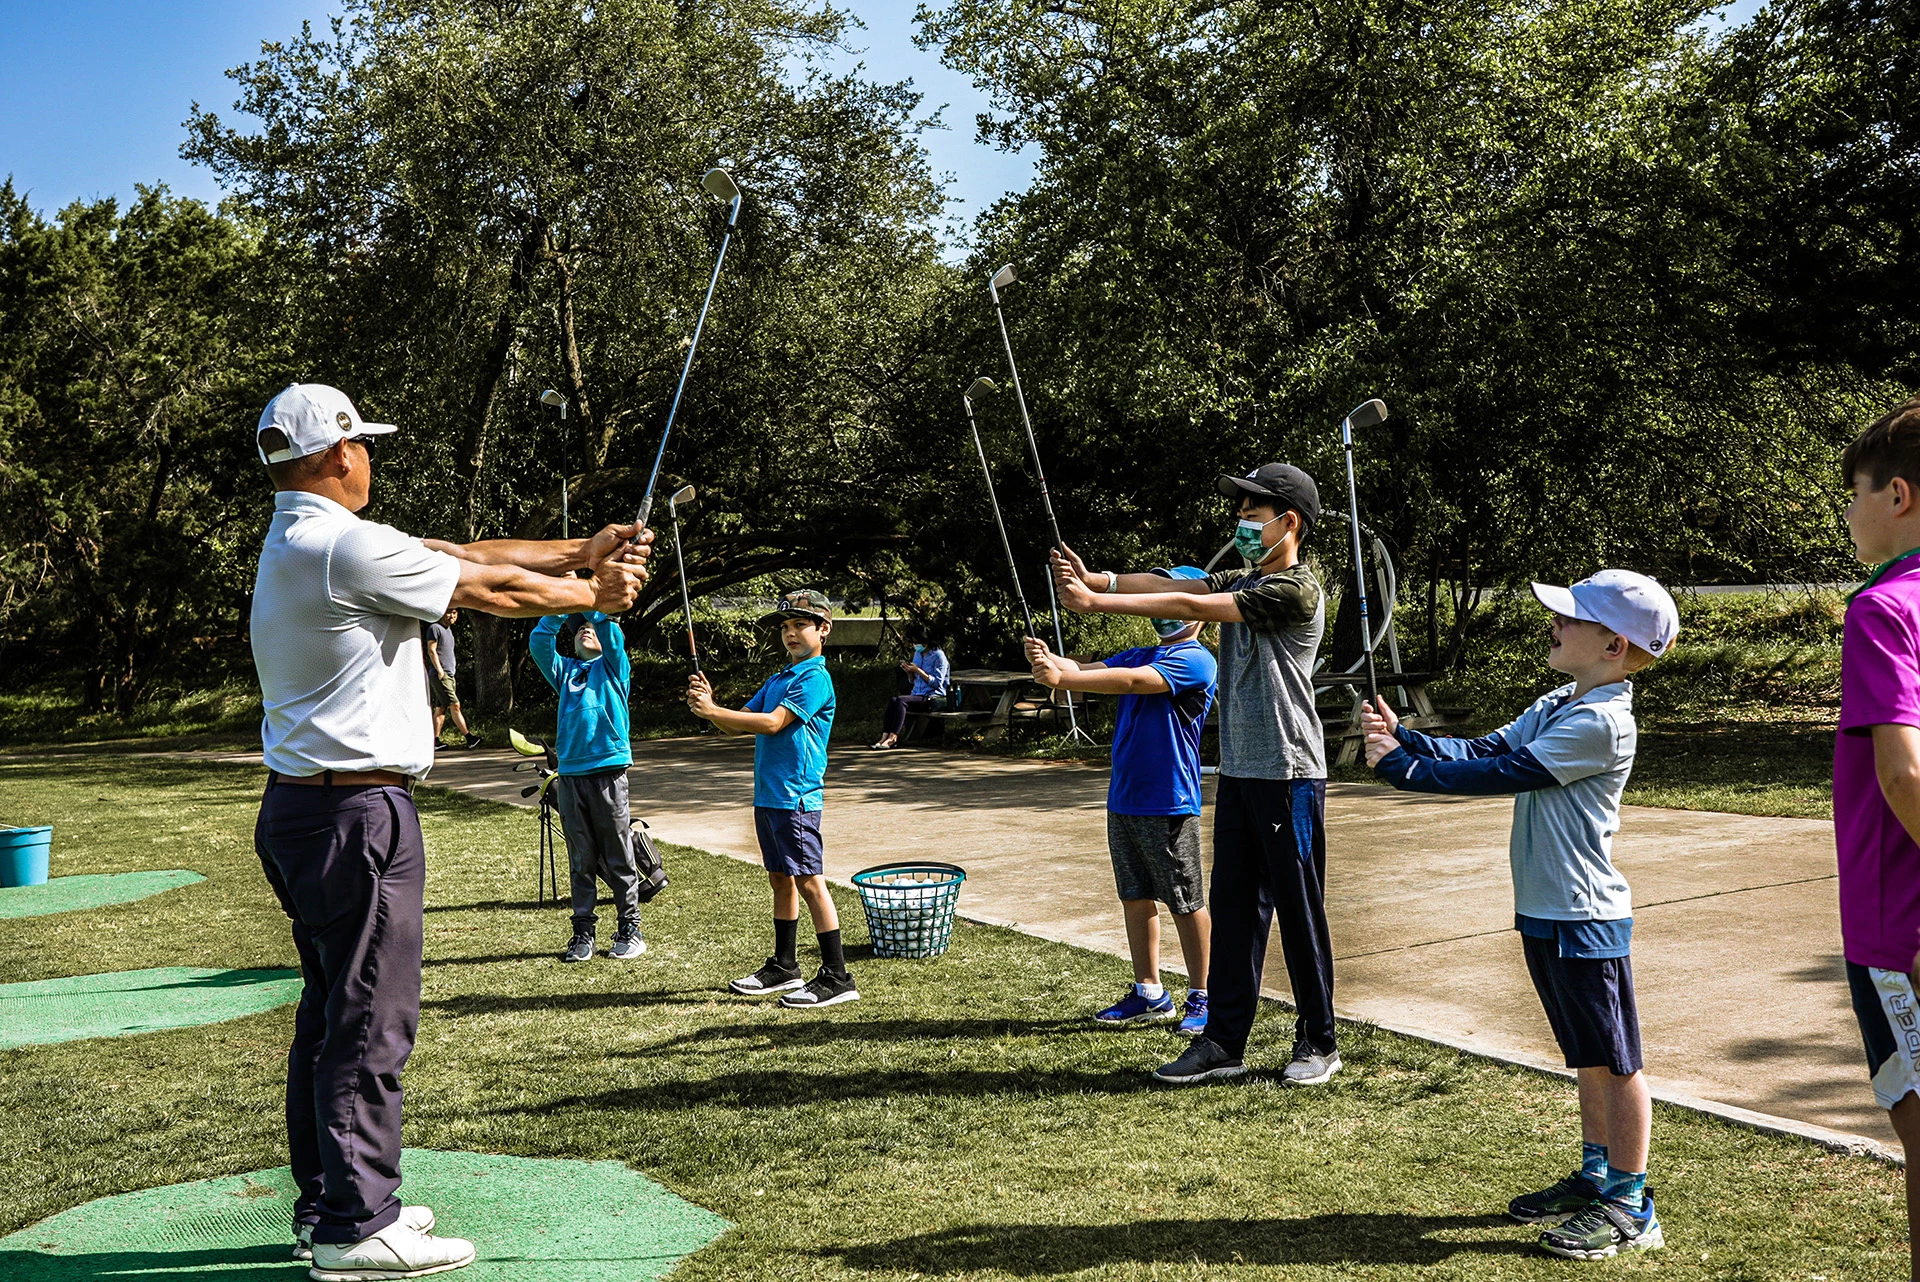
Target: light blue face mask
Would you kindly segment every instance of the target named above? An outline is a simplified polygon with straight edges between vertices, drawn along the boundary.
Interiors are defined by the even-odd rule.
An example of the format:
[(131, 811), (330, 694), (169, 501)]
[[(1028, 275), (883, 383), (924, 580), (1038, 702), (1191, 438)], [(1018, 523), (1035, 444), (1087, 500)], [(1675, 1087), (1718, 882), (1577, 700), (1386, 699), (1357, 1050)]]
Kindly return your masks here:
[(1234, 533), (1235, 550), (1244, 558), (1258, 566), (1269, 553), (1263, 541), (1263, 528), (1282, 518), (1278, 516), (1267, 521), (1261, 522), (1240, 518)]

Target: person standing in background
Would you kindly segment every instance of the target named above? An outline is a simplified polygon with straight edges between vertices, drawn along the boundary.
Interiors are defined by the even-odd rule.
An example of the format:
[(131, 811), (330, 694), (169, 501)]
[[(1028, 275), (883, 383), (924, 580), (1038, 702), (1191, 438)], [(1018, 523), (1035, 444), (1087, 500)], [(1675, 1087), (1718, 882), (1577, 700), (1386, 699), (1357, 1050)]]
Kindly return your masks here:
[(428, 689), (434, 717), (433, 727), (436, 744), (442, 737), (446, 721), (451, 718), (466, 747), (473, 748), (481, 745), (481, 736), (471, 732), (461, 709), (455, 676), (456, 669), (455, 642), (452, 627), (458, 620), (458, 610), (450, 609), (438, 621), (422, 625), (423, 646), (429, 670)]

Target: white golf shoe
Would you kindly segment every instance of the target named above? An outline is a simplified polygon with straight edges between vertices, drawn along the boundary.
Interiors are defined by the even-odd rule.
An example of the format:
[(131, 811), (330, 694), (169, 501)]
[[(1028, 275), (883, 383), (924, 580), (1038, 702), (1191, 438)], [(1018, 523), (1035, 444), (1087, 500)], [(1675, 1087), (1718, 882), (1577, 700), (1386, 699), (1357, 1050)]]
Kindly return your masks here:
[(430, 1236), (399, 1221), (357, 1243), (342, 1245), (316, 1242), (309, 1277), (317, 1282), (378, 1282), (385, 1279), (413, 1278), (457, 1269), (472, 1263), (476, 1254), (474, 1244), (461, 1238)]
[[(430, 1207), (405, 1205), (400, 1209), (399, 1222), (423, 1234), (430, 1233), (435, 1226), (436, 1220), (434, 1213)], [(297, 1261), (309, 1261), (313, 1258), (311, 1226), (301, 1225), (297, 1227), (293, 1258)]]

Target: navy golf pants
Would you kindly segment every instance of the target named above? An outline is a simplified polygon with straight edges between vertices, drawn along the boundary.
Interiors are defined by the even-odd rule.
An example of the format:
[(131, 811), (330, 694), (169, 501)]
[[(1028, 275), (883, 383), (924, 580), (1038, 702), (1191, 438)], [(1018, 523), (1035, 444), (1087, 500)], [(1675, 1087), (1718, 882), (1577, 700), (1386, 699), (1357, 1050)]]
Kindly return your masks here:
[(300, 786), (269, 782), (256, 827), (256, 847), (267, 877), (289, 918), (304, 980), (288, 1062), (286, 1113), (292, 1174), (299, 1190), (294, 1223), (311, 1225), (316, 1243), (353, 1243), (392, 1224), (400, 1215), (402, 1071), (415, 1042), (420, 1006), (425, 851), (417, 812), (406, 789), (389, 786)]
[(1326, 860), (1324, 818), (1325, 780), (1248, 780), (1222, 775), (1219, 780), (1214, 823), (1212, 875), (1209, 900), (1212, 930), (1209, 964), (1209, 1011), (1205, 1035), (1232, 1055), (1243, 1056), (1256, 1013), (1269, 935), (1276, 914), (1279, 920), (1281, 945), (1297, 1013), (1295, 1039), (1321, 1054), (1336, 1049), (1331, 945), (1324, 900)]

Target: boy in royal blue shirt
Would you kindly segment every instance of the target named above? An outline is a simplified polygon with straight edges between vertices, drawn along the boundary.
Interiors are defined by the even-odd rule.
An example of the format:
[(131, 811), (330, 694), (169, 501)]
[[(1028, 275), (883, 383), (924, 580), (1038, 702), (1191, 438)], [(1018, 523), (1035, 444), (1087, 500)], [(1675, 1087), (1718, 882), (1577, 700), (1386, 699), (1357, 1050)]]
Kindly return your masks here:
[(597, 879), (604, 879), (613, 894), (619, 921), (609, 957), (634, 960), (646, 951), (640, 923), (641, 882), (631, 826), (627, 772), (632, 760), (629, 742), (630, 667), (619, 625), (602, 613), (542, 617), (529, 639), (530, 654), (558, 697), (556, 798), (569, 858), (573, 935), (561, 959), (571, 963), (591, 960), (595, 947)]
[[(1216, 689), (1217, 663), (1212, 653), (1197, 641), (1202, 622), (1153, 619), (1161, 644), (1122, 651), (1099, 663), (1080, 664), (1051, 653), (1043, 640), (1029, 636), (1025, 645), (1035, 680), (1051, 688), (1119, 695), (1108, 800), (1108, 842), (1136, 980), (1126, 996), (1094, 1017), (1098, 1023), (1115, 1026), (1180, 1019), (1179, 1032), (1194, 1037), (1206, 1026), (1210, 919), (1205, 905), (1200, 842), (1200, 736)], [(1179, 1013), (1159, 980), (1159, 902), (1168, 904), (1188, 969), (1189, 992)], [(1204, 572), (1190, 566), (1153, 572), (1171, 578), (1205, 578)]]
[[(846, 967), (838, 916), (825, 880), (820, 828), (827, 747), (836, 707), (833, 684), (822, 657), (824, 641), (831, 628), (831, 609), (824, 592), (801, 590), (786, 594), (762, 623), (778, 624), (790, 664), (765, 682), (742, 711), (718, 706), (705, 675), (694, 674), (686, 697), (691, 710), (727, 735), (756, 734), (754, 806), (756, 832), (773, 895), (775, 950), (754, 975), (731, 981), (731, 991), (752, 997), (782, 993), (782, 1006), (811, 1009), (859, 999), (859, 993)], [(823, 964), (813, 980), (804, 982), (796, 954), (800, 903), (806, 903), (816, 931)]]

